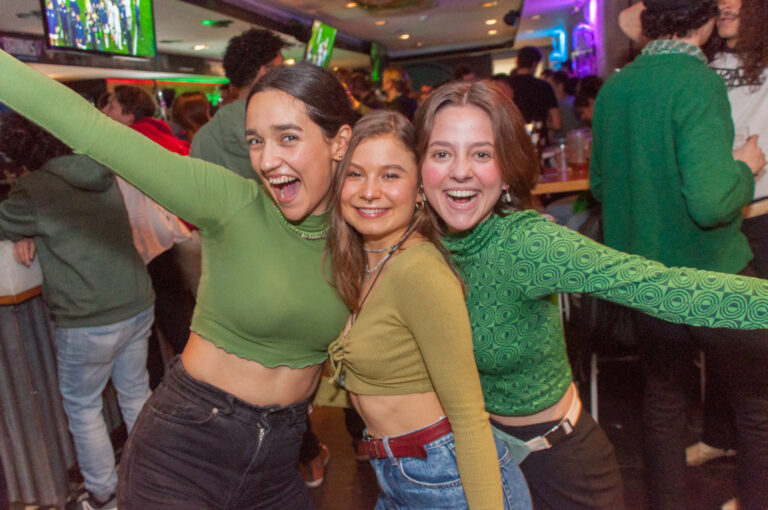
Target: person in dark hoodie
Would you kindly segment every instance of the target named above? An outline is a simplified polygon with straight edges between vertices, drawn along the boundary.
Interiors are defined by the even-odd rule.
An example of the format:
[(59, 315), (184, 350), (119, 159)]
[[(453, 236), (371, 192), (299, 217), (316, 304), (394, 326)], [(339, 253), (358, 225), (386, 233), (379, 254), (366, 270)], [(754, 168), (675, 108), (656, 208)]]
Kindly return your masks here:
[(43, 275), (43, 295), (53, 316), (59, 385), (85, 486), (81, 508), (115, 508), (117, 479), (114, 454), (102, 412), (102, 392), (110, 378), (116, 387), (121, 411), (129, 433), (140, 411), (150, 394), (146, 364), (148, 339), (154, 315), (152, 286), (144, 265), (134, 246), (128, 216), (114, 176), (109, 169), (82, 155), (74, 155), (66, 145), (19, 115), (11, 114), (3, 121), (0, 133), (0, 148), (8, 157), (32, 172), (16, 181), (6, 200), (0, 203), (0, 239), (17, 240), (33, 237)]

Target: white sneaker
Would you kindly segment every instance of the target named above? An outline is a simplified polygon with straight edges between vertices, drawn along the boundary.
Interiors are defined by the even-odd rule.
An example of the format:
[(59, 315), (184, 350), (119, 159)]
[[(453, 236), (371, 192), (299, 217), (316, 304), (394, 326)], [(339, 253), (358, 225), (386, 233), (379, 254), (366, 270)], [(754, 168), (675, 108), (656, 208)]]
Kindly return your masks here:
[(721, 506), (721, 510), (738, 510), (739, 506), (738, 503), (738, 499), (734, 497), (735, 498), (733, 498), (729, 500)]
[(726, 456), (734, 456), (737, 452), (731, 449), (721, 449), (707, 445), (703, 442), (700, 441), (686, 448), (686, 464), (689, 466), (698, 466), (715, 459)]

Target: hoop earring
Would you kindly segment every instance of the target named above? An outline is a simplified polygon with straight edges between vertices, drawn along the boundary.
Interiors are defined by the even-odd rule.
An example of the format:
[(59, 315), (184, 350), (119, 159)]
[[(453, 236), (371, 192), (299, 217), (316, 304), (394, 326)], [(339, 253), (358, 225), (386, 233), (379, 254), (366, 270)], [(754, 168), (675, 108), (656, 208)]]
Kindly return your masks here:
[(423, 201), (417, 201), (415, 205), (415, 209), (416, 211), (421, 210), (424, 206), (425, 204), (425, 200), (421, 200)]

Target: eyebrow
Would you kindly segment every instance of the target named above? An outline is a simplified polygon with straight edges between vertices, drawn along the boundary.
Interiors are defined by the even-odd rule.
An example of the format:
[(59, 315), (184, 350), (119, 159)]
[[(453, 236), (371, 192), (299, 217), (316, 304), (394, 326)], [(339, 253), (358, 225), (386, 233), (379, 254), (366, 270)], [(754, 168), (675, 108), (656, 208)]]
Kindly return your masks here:
[[(289, 130), (303, 131), (301, 127), (295, 124), (279, 124), (277, 125), (273, 125), (269, 128), (273, 131), (277, 131), (277, 132)], [(258, 136), (258, 131), (255, 129), (245, 129), (245, 135), (248, 136), (252, 135), (254, 136)]]
[[(434, 146), (449, 147), (453, 147), (453, 144), (445, 141), (436, 140), (430, 143), (428, 147), (430, 148)], [(469, 148), (473, 148), (483, 146), (489, 146), (494, 147), (494, 143), (490, 141), (481, 141), (470, 144)]]
[[(399, 170), (405, 172), (405, 169), (401, 166), (397, 164), (388, 164), (380, 167), (378, 168), (385, 170)], [(360, 165), (353, 162), (350, 162), (350, 167), (353, 167), (357, 169), (363, 169), (363, 166)]]

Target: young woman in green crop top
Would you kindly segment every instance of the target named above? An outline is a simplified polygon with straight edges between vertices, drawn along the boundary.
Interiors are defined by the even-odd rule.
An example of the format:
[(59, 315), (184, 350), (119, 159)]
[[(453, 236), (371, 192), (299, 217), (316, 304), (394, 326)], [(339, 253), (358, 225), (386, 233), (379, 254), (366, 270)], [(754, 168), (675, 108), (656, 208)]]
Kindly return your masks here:
[(329, 348), (333, 380), (350, 392), (352, 403), (367, 425), (365, 444), (382, 491), (376, 509), (437, 508), (471, 509), (531, 508), (527, 487), (518, 467), (501, 442), (495, 446), (472, 353), (471, 332), (461, 284), (442, 247), (435, 220), (420, 191), (412, 124), (400, 113), (379, 111), (364, 117), (355, 125), (349, 147), (332, 187), (331, 229), (327, 249), (332, 259), (333, 282), (345, 303), (353, 312), (343, 332)]
[(764, 330), (768, 325), (768, 281), (689, 269), (668, 268), (652, 261), (613, 250), (542, 218), (530, 208), (531, 191), (538, 179), (538, 163), (518, 110), (492, 83), (478, 82), (470, 84), (451, 83), (435, 91), (417, 111), (416, 124), (422, 179), (427, 198), (443, 222), (447, 235), (443, 240), (468, 287), (467, 304), (473, 334), (474, 350), (487, 410), (491, 413), (491, 422), (520, 460), (536, 509), (620, 509), (624, 506), (620, 474), (611, 444), (588, 413), (582, 411), (572, 380), (557, 303), (551, 295), (561, 292), (589, 293), (670, 321), (706, 326)]
[(265, 75), (253, 90), (248, 103), (246, 127), (253, 165), (266, 184), (265, 188), (214, 164), (172, 154), (143, 136), (108, 119), (72, 91), (0, 51), (0, 101), (39, 124), (82, 153), (105, 164), (163, 206), (200, 228), (203, 245), (202, 277), (189, 342), (139, 416), (120, 463), (118, 505), (122, 510), (160, 508), (309, 508), (313, 507), (296, 467), (308, 406), (306, 399), (315, 391), (329, 343), (338, 335), (349, 312), (323, 277), (321, 258), (325, 240), (331, 176), (346, 148), (353, 114), (345, 91), (332, 74), (309, 64), (278, 68)]

